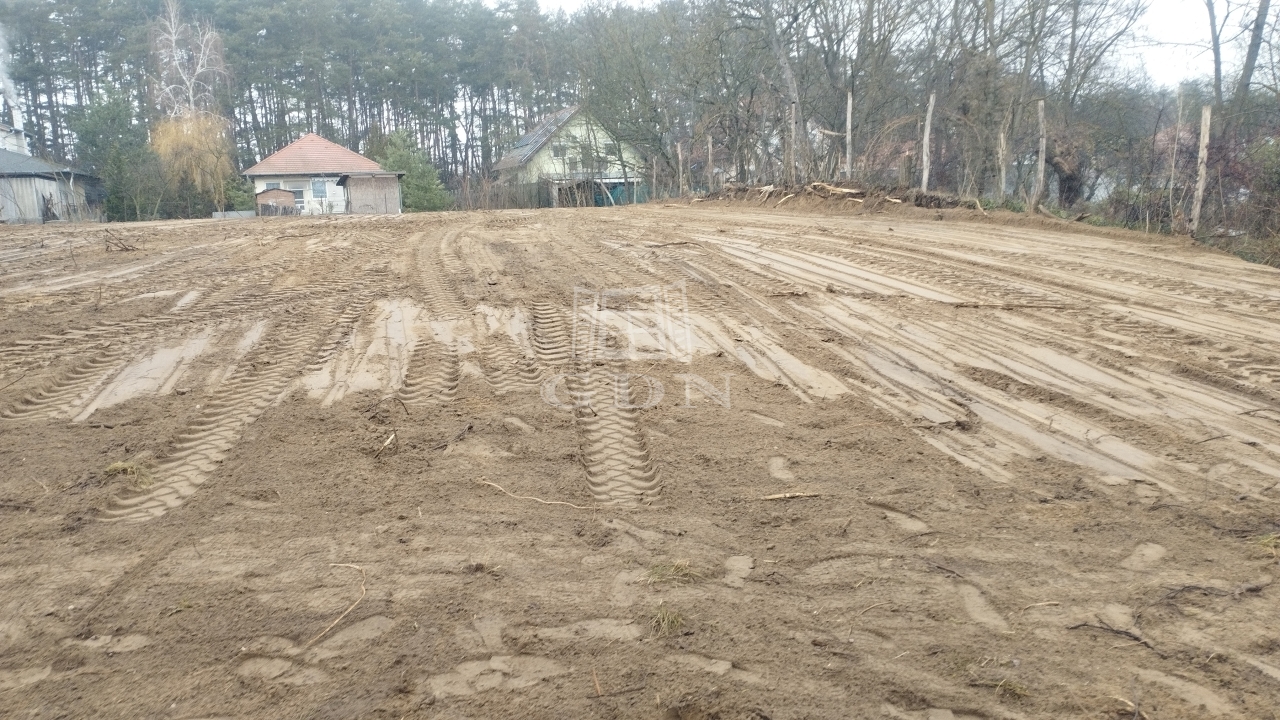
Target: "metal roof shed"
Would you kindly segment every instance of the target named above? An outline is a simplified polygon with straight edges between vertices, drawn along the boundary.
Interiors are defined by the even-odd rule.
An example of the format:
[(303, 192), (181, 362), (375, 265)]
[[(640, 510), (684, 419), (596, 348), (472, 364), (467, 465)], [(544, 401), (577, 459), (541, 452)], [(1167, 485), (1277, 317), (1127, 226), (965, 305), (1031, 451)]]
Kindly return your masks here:
[[(65, 165), (55, 164), (34, 157), (0, 149), (0, 222), (13, 223), (38, 223), (54, 220), (98, 220), (98, 213), (86, 202), (86, 189), (90, 186), (97, 187), (97, 179)], [(95, 193), (91, 190), (89, 194), (92, 198)]]

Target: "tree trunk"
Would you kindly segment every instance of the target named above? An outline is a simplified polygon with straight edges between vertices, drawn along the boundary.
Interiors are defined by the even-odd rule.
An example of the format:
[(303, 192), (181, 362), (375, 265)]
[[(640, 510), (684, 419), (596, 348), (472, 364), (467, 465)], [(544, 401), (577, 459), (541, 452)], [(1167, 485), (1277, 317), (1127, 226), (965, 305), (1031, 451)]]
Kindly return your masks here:
[(1230, 136), (1234, 128), (1240, 124), (1246, 108), (1249, 91), (1261, 46), (1265, 33), (1269, 12), (1270, 0), (1260, 0), (1255, 18), (1245, 59), (1235, 91), (1232, 104), (1232, 112), (1227, 116), (1222, 131), (1225, 136)]
[(788, 144), (789, 150), (789, 157), (787, 158), (786, 177), (787, 184), (792, 185), (796, 184), (798, 177), (797, 171), (798, 161), (798, 157), (796, 140), (797, 136), (796, 129), (796, 115), (797, 103), (791, 102), (789, 110), (789, 119), (788, 126), (789, 140)]
[(1199, 145), (1197, 181), (1190, 226), (1190, 231), (1194, 235), (1198, 229), (1207, 178), (1207, 168), (1208, 148), (1211, 126), (1212, 107), (1206, 104), (1202, 109), (1202, 121)]
[(713, 155), (713, 142), (711, 134), (709, 132), (706, 137), (707, 145), (707, 163), (706, 167), (707, 185), (707, 191), (709, 195), (713, 189), (714, 179), (714, 172), (712, 159)]
[(998, 142), (998, 154), (997, 161), (999, 165), (998, 172), (998, 185), (996, 195), (997, 201), (1003, 202), (1006, 190), (1008, 158), (1007, 153), (1007, 140), (1005, 130), (1002, 128), (999, 133)]
[(1038, 205), (1042, 202), (1042, 196), (1044, 192), (1045, 171), (1047, 143), (1044, 100), (1038, 100), (1038, 112), (1040, 135), (1037, 168), (1032, 194), (1026, 212), (1034, 214)]
[(797, 121), (800, 98), (797, 80), (789, 56), (789, 51), (783, 38), (778, 33), (777, 21), (770, 2), (764, 2), (763, 6), (762, 19), (767, 40), (783, 77), (791, 106), (789, 122), (790, 152), (790, 161), (787, 176), (791, 182), (797, 181), (796, 168), (801, 162), (797, 144)]
[(921, 188), (922, 192), (928, 193), (931, 161), (931, 126), (934, 107), (936, 99), (936, 93), (931, 93), (927, 109), (923, 136), (922, 155), (922, 167), (923, 165)]
[(1204, 0), (1209, 17), (1211, 34), (1210, 36), (1214, 67), (1214, 89), (1215, 103), (1220, 107), (1223, 102), (1222, 77), (1221, 32), (1216, 20), (1215, 0)]
[(677, 160), (678, 193), (681, 198), (685, 195), (684, 178), (684, 167), (682, 146), (680, 142), (676, 142)]
[(1178, 109), (1177, 119), (1175, 125), (1175, 133), (1171, 158), (1169, 188), (1169, 200), (1170, 228), (1171, 232), (1176, 232), (1176, 217), (1174, 200), (1176, 181), (1176, 169), (1177, 155), (1180, 138), (1182, 111), (1182, 97), (1179, 93), (1178, 100)]
[(853, 92), (850, 88), (847, 93), (846, 110), (845, 137), (845, 148), (844, 171), (845, 180), (852, 180), (851, 166), (852, 146), (852, 123), (853, 101)]

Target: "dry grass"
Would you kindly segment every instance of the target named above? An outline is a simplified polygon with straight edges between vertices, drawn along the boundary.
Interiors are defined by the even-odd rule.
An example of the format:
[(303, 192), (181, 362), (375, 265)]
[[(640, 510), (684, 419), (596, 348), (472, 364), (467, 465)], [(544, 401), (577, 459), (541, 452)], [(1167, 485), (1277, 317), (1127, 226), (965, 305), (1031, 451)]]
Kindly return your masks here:
[(650, 567), (646, 575), (648, 585), (664, 583), (686, 584), (695, 582), (702, 579), (702, 575), (692, 569), (689, 560), (678, 560), (666, 563), (659, 563)]
[(1004, 700), (1019, 700), (1027, 697), (1031, 694), (1029, 688), (1025, 685), (1021, 683), (1007, 679), (1003, 679), (999, 681), (981, 680), (970, 681), (969, 685), (972, 687), (985, 687), (994, 689), (998, 697)]
[(1273, 557), (1277, 557), (1280, 549), (1280, 533), (1271, 533), (1257, 538), (1256, 544), (1270, 552)]
[(664, 638), (678, 635), (682, 629), (684, 624), (683, 616), (678, 612), (664, 606), (660, 606), (651, 619), (650, 624), (654, 636), (658, 638)]
[(139, 463), (131, 461), (122, 461), (110, 464), (103, 471), (104, 476), (110, 478), (122, 478), (132, 489), (142, 490), (152, 486), (153, 478), (150, 471), (144, 466)]

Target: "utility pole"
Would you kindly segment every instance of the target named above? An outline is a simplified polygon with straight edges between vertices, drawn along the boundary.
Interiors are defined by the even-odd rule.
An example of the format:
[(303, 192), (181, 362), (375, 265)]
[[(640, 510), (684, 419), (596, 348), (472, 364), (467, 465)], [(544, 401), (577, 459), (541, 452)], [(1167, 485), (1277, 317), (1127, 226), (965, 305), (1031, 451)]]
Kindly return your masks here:
[(925, 122), (923, 138), (922, 163), (923, 170), (922, 174), (921, 191), (927, 193), (929, 185), (931, 157), (931, 126), (936, 97), (936, 93), (931, 93), (928, 105)]

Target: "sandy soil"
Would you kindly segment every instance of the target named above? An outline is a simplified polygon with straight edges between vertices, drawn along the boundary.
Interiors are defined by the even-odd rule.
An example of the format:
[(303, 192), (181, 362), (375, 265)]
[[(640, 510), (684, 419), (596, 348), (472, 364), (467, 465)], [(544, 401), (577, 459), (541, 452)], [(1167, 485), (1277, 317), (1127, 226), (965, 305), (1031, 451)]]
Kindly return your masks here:
[(103, 227), (0, 227), (0, 716), (19, 718), (1134, 718), (1276, 718), (1280, 702), (1280, 565), (1280, 272), (1155, 236), (1093, 235), (889, 214), (842, 217), (705, 204), (685, 207), (112, 225), (112, 239), (135, 250), (107, 250)]

